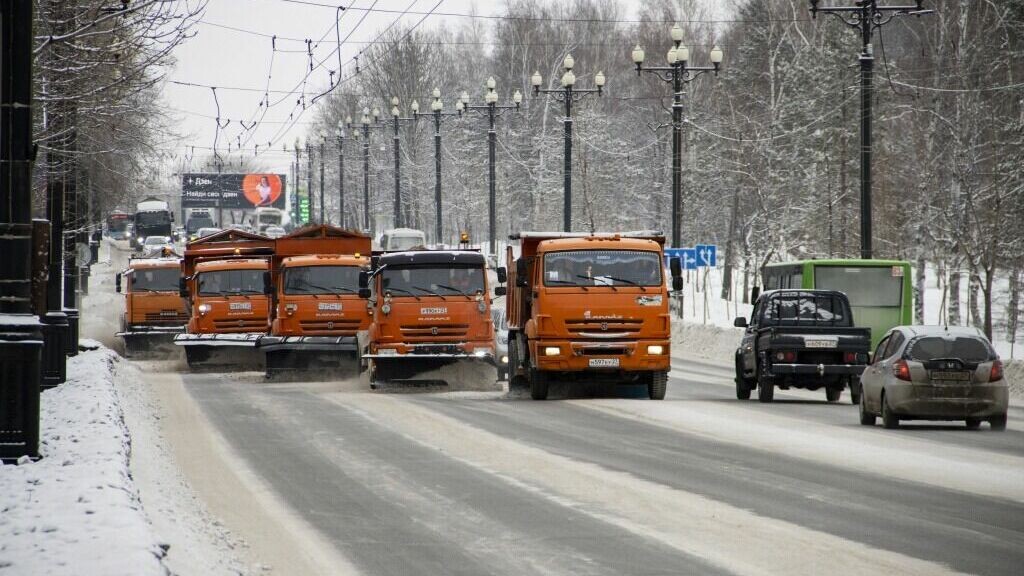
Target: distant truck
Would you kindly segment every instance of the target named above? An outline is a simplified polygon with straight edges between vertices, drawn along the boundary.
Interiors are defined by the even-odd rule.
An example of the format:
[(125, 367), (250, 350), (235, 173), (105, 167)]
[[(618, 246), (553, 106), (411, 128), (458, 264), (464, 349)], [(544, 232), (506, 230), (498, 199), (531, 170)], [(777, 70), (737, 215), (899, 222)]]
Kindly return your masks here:
[(189, 319), (186, 332), (175, 337), (174, 344), (185, 347), (186, 359), (191, 368), (212, 364), (262, 364), (262, 355), (255, 352), (259, 337), (268, 332), (270, 324), (270, 295), (272, 291), (270, 260), (274, 252), (274, 241), (265, 237), (237, 230), (225, 230), (187, 244), (181, 265), (180, 294), (189, 301)]
[(859, 404), (861, 391), (859, 379), (867, 364), (871, 340), (871, 328), (856, 327), (848, 298), (844, 293), (830, 290), (781, 289), (760, 293), (755, 300), (751, 319), (737, 317), (733, 325), (746, 329), (735, 355), (737, 399), (748, 399), (756, 387), (760, 402), (772, 402), (775, 387), (817, 390), (824, 388), (828, 402), (837, 402), (844, 388), (850, 387), (852, 403)]
[(212, 228), (216, 226), (213, 217), (209, 211), (205, 209), (192, 209), (188, 215), (185, 228), (186, 234), (186, 241), (192, 241), (199, 238), (198, 231), (203, 228)]
[(129, 357), (138, 352), (151, 350), (161, 344), (170, 344), (176, 334), (184, 332), (188, 317), (186, 303), (179, 293), (180, 259), (176, 255), (156, 258), (129, 259), (128, 268), (115, 276), (115, 290), (124, 294), (125, 306), (120, 321), (120, 330), (115, 335), (124, 341), (125, 356)]
[[(372, 287), (371, 299), (372, 321), (367, 332), (361, 339), (361, 368), (369, 370), (370, 386), (375, 389), (382, 383), (425, 380), (447, 380), (443, 378), (423, 377), (425, 373), (459, 362), (480, 362), (493, 364), (495, 351), (494, 332), (490, 310), (490, 297), (485, 257), (478, 252), (454, 250), (414, 250), (382, 254), (375, 258), (373, 269), (360, 275), (360, 288)], [(497, 270), (499, 281), (504, 281), (505, 270)], [(497, 294), (504, 294), (504, 287), (499, 287)]]
[[(507, 309), (510, 387), (528, 387), (533, 400), (546, 400), (551, 380), (568, 380), (587, 384), (605, 382), (646, 386), (650, 399), (664, 399), (670, 367), (670, 334), (669, 287), (664, 276), (664, 236), (658, 232), (597, 233), (524, 232), (510, 237), (519, 243), (517, 255), (514, 245), (506, 248), (512, 287), (506, 299)], [(671, 259), (673, 289), (682, 289), (679, 259)]]
[(290, 217), (286, 211), (272, 207), (257, 207), (252, 217), (252, 225), (257, 233), (262, 234), (266, 234), (268, 228), (276, 226), (287, 229), (290, 227)]
[(148, 236), (160, 236), (173, 237), (173, 215), (167, 202), (151, 197), (138, 203), (133, 217), (134, 227), (134, 232), (131, 239), (134, 247), (138, 248)]
[(407, 228), (397, 228), (384, 231), (380, 239), (380, 250), (386, 252), (392, 252), (408, 250), (426, 246), (426, 237), (424, 232), (419, 230)]
[(371, 318), (366, 294), (360, 294), (359, 275), (370, 267), (371, 238), (361, 233), (326, 225), (306, 227), (277, 239), (272, 259), (273, 295), (273, 316), (269, 334), (260, 338), (256, 347), (265, 354), (266, 374), (270, 377), (286, 372), (350, 362), (353, 367), (358, 356), (357, 333), (368, 329)]

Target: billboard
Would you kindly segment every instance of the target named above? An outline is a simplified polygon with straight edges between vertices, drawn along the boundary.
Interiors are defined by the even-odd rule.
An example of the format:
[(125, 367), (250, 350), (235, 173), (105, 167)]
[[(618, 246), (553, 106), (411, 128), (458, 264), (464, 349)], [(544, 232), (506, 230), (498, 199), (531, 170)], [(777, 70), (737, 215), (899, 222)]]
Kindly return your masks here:
[(257, 207), (271, 207), (285, 209), (285, 188), (286, 180), (284, 175), (264, 173), (245, 174), (239, 173), (187, 173), (182, 175), (182, 208), (253, 209)]

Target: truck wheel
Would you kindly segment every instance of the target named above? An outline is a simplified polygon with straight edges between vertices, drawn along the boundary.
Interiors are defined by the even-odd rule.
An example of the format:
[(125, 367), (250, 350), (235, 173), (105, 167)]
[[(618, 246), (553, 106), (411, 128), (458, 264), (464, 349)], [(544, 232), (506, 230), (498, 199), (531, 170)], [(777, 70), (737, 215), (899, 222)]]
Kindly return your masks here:
[(833, 403), (839, 401), (840, 397), (841, 397), (842, 389), (838, 388), (826, 387), (826, 398), (829, 403)]
[(882, 401), (882, 417), (883, 427), (887, 429), (895, 429), (899, 428), (900, 420), (898, 416), (892, 412), (887, 399), (883, 392)]
[(990, 418), (989, 421), (991, 429), (995, 431), (1005, 431), (1007, 422), (1007, 416), (1004, 412), (1002, 415)]
[(524, 390), (528, 385), (525, 378), (517, 372), (523, 363), (520, 357), (520, 348), (518, 338), (509, 338), (509, 365), (507, 371), (508, 387), (510, 392)]
[(981, 420), (976, 418), (969, 418), (965, 420), (965, 425), (968, 430), (978, 430), (981, 424)]
[(737, 353), (735, 356), (735, 390), (737, 399), (742, 400), (748, 400), (751, 395), (751, 388), (743, 373), (742, 357)]
[(757, 370), (758, 394), (758, 400), (762, 403), (770, 403), (773, 401), (774, 391), (774, 382), (770, 375), (768, 375), (763, 365), (759, 364)]
[(548, 396), (548, 382), (547, 375), (537, 369), (531, 368), (529, 374), (530, 393), (533, 400), (546, 400)]
[(648, 392), (650, 400), (664, 400), (667, 389), (668, 372), (657, 371), (650, 374), (650, 379), (648, 383)]
[(866, 426), (874, 426), (876, 423), (876, 416), (872, 413), (868, 412), (866, 405), (866, 399), (862, 396), (859, 397), (859, 412), (860, 424)]

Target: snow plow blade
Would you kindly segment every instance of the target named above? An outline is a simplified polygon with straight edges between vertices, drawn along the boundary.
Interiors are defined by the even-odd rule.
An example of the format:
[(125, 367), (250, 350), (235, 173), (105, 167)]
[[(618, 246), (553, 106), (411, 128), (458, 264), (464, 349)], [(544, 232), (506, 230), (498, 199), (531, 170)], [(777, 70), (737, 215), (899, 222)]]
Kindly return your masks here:
[(330, 370), (354, 369), (356, 365), (358, 346), (355, 336), (279, 336), (267, 335), (260, 338), (257, 344), (257, 350), (265, 354), (266, 377), (270, 378), (291, 372), (311, 372)]
[(127, 330), (115, 333), (116, 337), (122, 338), (124, 343), (124, 356), (128, 358), (137, 356), (154, 354), (159, 355), (167, 354), (174, 350), (172, 345), (174, 337), (184, 331), (184, 326), (162, 327), (133, 327)]
[(375, 389), (397, 385), (432, 386), (447, 386), (449, 390), (502, 390), (501, 385), (498, 381), (493, 355), (489, 354), (484, 355), (457, 353), (420, 354), (411, 353), (406, 355), (367, 354), (362, 357), (367, 363), (371, 389)]
[(184, 347), (188, 365), (192, 369), (224, 367), (241, 368), (248, 370), (259, 370), (263, 368), (263, 361), (262, 354), (257, 352), (256, 345), (259, 339), (264, 334), (254, 333), (201, 334), (192, 334), (187, 333), (175, 335), (174, 340), (175, 345)]

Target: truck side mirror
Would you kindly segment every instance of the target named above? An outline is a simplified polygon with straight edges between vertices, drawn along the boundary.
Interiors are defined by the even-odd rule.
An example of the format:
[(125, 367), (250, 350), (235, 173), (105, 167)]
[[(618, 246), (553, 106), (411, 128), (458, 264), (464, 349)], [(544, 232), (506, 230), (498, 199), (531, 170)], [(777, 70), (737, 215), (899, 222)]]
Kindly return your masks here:
[[(681, 278), (682, 272), (680, 258), (674, 257), (669, 259), (671, 274), (672, 278)], [(677, 290), (681, 288), (675, 288)]]
[(496, 272), (498, 282), (503, 284), (507, 282), (507, 269), (504, 267), (497, 267)]
[(115, 290), (117, 293), (121, 293), (122, 289), (122, 274), (118, 272), (115, 276)]
[(734, 327), (741, 328), (748, 328), (748, 323), (745, 317), (738, 317), (734, 319)]
[(529, 287), (528, 271), (527, 273), (528, 268), (527, 263), (525, 258), (521, 258), (516, 261), (516, 287)]
[(505, 296), (507, 293), (507, 288), (504, 286), (498, 286), (494, 288), (494, 294), (496, 297), (499, 296)]
[(369, 283), (369, 273), (366, 270), (360, 271), (358, 279), (358, 286), (361, 290), (364, 289), (368, 289)]
[(369, 299), (371, 295), (371, 292), (369, 288), (363, 287), (358, 290), (358, 297), (364, 299)]
[(751, 303), (756, 302), (759, 296), (760, 296), (761, 290), (759, 286), (754, 286), (751, 290)]
[(183, 276), (179, 278), (179, 296), (183, 298), (188, 298), (189, 296), (188, 286), (187, 279)]
[(268, 270), (263, 273), (263, 292), (265, 295), (269, 295), (273, 293), (272, 275)]
[(673, 291), (680, 292), (683, 288), (683, 278), (680, 276), (673, 276), (672, 283)]

